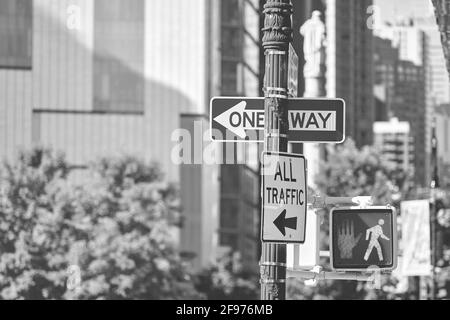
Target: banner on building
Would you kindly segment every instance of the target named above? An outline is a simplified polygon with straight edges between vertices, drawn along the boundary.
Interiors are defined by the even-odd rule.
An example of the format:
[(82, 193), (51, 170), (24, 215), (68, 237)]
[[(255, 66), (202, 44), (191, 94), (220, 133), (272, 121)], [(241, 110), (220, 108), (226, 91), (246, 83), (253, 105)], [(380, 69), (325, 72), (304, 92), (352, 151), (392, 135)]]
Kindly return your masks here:
[(403, 276), (431, 276), (430, 238), (430, 206), (428, 200), (418, 200), (416, 201), (406, 201), (401, 203), (401, 221), (402, 231), (401, 248), (403, 252), (401, 271)]

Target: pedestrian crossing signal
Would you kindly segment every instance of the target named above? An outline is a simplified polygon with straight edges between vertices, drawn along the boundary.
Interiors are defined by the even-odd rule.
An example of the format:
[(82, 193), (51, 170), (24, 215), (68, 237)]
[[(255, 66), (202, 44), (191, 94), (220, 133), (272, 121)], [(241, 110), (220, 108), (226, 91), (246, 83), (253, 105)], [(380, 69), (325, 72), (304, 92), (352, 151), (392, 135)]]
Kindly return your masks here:
[(331, 266), (333, 270), (342, 271), (368, 271), (375, 268), (378, 270), (392, 270), (396, 268), (397, 264), (397, 238), (396, 213), (394, 208), (382, 207), (370, 207), (365, 209), (343, 208), (337, 208), (332, 210), (330, 214), (330, 228)]

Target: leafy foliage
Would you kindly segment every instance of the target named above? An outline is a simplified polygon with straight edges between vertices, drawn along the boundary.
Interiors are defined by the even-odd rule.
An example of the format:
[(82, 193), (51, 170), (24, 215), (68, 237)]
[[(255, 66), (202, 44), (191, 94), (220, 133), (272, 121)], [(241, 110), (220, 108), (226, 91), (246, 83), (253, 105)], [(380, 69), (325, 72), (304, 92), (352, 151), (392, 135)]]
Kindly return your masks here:
[(208, 300), (255, 300), (259, 298), (260, 291), (258, 275), (242, 268), (238, 258), (237, 260), (230, 252), (217, 260), (216, 264), (205, 270), (198, 275), (196, 279), (196, 286), (197, 290), (205, 295)]
[[(165, 182), (161, 171), (156, 164), (148, 165), (131, 157), (103, 159), (91, 165), (89, 182), (79, 186), (69, 183), (67, 178), (69, 171), (67, 163), (62, 155), (38, 147), (30, 152), (22, 152), (14, 163), (6, 163), (1, 166), (0, 215), (0, 299), (58, 299), (71, 298), (94, 299), (161, 299), (202, 298), (191, 285), (191, 277), (177, 252), (173, 234), (174, 227), (179, 218), (178, 195), (175, 187)], [(77, 265), (81, 273), (81, 281), (75, 289), (67, 290), (68, 266)]]
[(322, 162), (321, 167), (321, 171), (316, 178), (316, 183), (320, 191), (329, 196), (346, 196), (350, 197), (371, 195), (374, 199), (375, 204), (381, 204), (392, 203), (393, 196), (402, 190), (407, 178), (406, 173), (396, 170), (390, 164), (386, 162), (382, 156), (375, 148), (367, 146), (360, 150), (355, 145), (351, 139), (348, 139), (345, 144), (334, 147), (329, 145), (326, 150), (327, 156), (327, 160)]

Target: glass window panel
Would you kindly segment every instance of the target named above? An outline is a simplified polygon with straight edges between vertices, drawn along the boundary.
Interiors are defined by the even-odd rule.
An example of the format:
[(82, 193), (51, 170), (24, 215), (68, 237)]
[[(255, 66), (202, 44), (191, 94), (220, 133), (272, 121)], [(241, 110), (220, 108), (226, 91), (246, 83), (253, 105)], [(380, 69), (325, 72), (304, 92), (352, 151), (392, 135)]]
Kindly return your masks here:
[(224, 246), (229, 247), (232, 249), (236, 250), (238, 246), (238, 238), (236, 234), (221, 233), (219, 237), (219, 242), (221, 246)]
[(144, 69), (144, 0), (97, 0), (94, 2), (95, 8), (95, 18), (94, 45), (95, 49), (94, 62), (94, 109), (106, 112), (127, 112), (132, 113), (144, 111), (144, 86), (145, 80), (142, 74), (137, 71)]
[(226, 28), (224, 27), (222, 31), (221, 46), (222, 44), (222, 54), (228, 57), (239, 58), (241, 54), (243, 45), (241, 39), (241, 33), (240, 29), (236, 28)]
[(0, 0), (0, 68), (32, 68), (32, 0)]
[(221, 5), (222, 13), (222, 20), (224, 23), (231, 24), (239, 24), (240, 20), (240, 0), (222, 0), (222, 7)]
[(234, 229), (238, 227), (239, 211), (239, 207), (238, 203), (239, 202), (234, 199), (230, 199), (226, 198), (222, 199), (221, 204), (220, 227), (222, 229)]

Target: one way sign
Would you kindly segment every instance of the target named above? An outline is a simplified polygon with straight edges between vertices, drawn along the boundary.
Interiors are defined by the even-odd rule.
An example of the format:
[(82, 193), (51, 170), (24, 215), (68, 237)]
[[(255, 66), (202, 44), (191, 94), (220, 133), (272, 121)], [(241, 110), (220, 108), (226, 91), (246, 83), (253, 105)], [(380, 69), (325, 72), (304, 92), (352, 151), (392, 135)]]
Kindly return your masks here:
[[(288, 100), (289, 137), (289, 141), (295, 143), (311, 142), (318, 143), (342, 143), (345, 139), (345, 102), (341, 99), (306, 99), (298, 98)], [(233, 142), (264, 142), (264, 136), (265, 119), (264, 104), (264, 98), (221, 98), (212, 98), (210, 107), (211, 109), (211, 138), (214, 141)]]
[(264, 152), (262, 159), (262, 237), (262, 242), (285, 243), (305, 243), (306, 218), (307, 202), (306, 161), (303, 155), (299, 155), (282, 153)]

